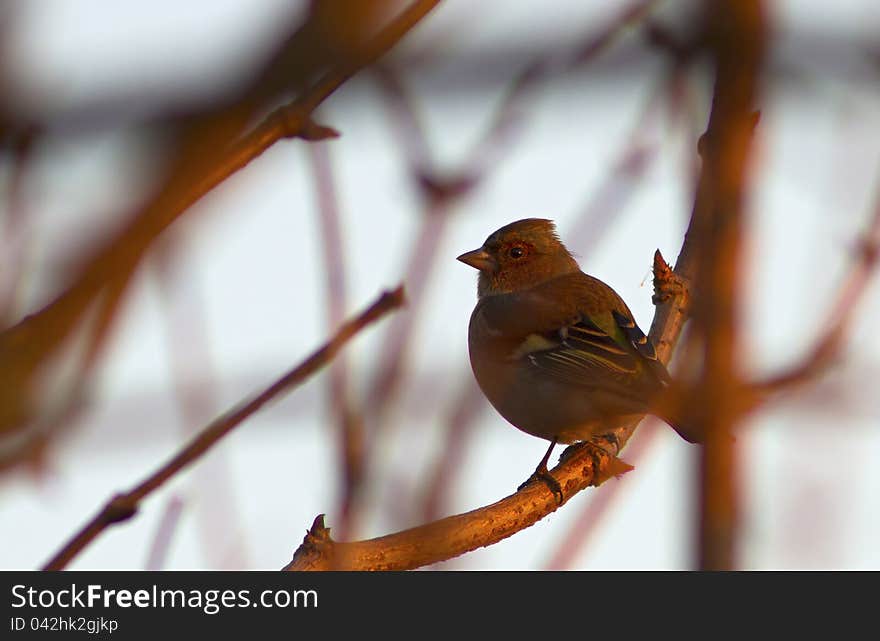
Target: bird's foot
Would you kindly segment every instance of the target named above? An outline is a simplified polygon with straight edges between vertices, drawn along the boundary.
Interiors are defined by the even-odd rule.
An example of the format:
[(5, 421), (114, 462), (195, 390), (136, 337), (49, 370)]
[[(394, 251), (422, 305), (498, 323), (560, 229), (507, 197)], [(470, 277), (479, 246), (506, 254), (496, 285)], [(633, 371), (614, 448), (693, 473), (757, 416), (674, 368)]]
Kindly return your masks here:
[(531, 483), (537, 481), (544, 482), (551, 491), (556, 499), (558, 504), (562, 504), (564, 497), (560, 483), (554, 478), (544, 464), (543, 469), (539, 466), (525, 481), (518, 486), (517, 491), (522, 490)]
[(558, 439), (554, 438), (545, 454), (533, 473), (522, 483), (518, 486), (517, 491), (519, 491), (534, 481), (540, 481), (546, 484), (556, 498), (559, 505), (562, 504), (564, 497), (560, 483), (551, 475), (547, 467), (547, 463)]

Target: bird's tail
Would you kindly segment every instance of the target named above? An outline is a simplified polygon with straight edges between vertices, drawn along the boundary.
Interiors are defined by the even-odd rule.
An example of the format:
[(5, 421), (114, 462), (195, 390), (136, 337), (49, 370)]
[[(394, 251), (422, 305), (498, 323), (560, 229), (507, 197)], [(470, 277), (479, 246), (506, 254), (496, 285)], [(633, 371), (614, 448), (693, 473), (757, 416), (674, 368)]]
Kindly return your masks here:
[(700, 444), (704, 441), (701, 431), (693, 428), (691, 424), (683, 417), (679, 416), (679, 412), (665, 408), (661, 408), (656, 415), (669, 425), (673, 429), (685, 440), (690, 443)]

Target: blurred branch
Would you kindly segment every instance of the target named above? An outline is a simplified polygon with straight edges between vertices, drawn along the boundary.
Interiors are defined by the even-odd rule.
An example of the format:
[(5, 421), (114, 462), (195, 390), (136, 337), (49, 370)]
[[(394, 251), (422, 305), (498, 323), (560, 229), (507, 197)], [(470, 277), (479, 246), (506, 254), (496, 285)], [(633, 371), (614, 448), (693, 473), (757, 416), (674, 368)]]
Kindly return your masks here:
[[(291, 36), (234, 104), (212, 109), (177, 123), (175, 150), (168, 164), (168, 177), (155, 196), (134, 215), (126, 226), (86, 260), (72, 284), (41, 310), (0, 334), (0, 358), (4, 364), (0, 388), (0, 432), (14, 430), (31, 418), (39, 370), (77, 326), (82, 316), (111, 281), (125, 284), (156, 237), (204, 195), (280, 139), (297, 136), (313, 141), (336, 135), (332, 130), (315, 124), (310, 117), (315, 108), (358, 71), (385, 53), (440, 1), (415, 0), (355, 51), (329, 58), (334, 64), (321, 76), (328, 59), (321, 46), (320, 34), (328, 27), (319, 23), (328, 19), (317, 2), (310, 19)], [(260, 125), (234, 143), (252, 116), (287, 88), (304, 86), (315, 74), (321, 77), (299, 98), (273, 112)], [(315, 56), (308, 55), (314, 46)]]
[(674, 87), (684, 70), (676, 65), (667, 75), (663, 76), (651, 91), (640, 109), (632, 126), (622, 138), (625, 142), (600, 184), (591, 190), (591, 194), (583, 206), (575, 224), (566, 235), (572, 247), (586, 255), (592, 247), (596, 247), (610, 227), (611, 223), (616, 220), (636, 193), (637, 189), (657, 155), (659, 144), (648, 140), (648, 132), (652, 117), (656, 116), (665, 96)]
[[(339, 207), (328, 150), (325, 145), (310, 145), (308, 149), (308, 155), (315, 183), (322, 243), (327, 302), (326, 315), (329, 327), (335, 328), (343, 321), (346, 304), (346, 291), (345, 258), (339, 213)], [(355, 411), (348, 385), (348, 369), (345, 356), (341, 355), (330, 367), (329, 409), (336, 421), (339, 439), (338, 450), (341, 486), (340, 509), (340, 532), (350, 532), (356, 494), (363, 479), (364, 471), (364, 425), (361, 416)]]
[(376, 409), (380, 416), (396, 391), (407, 350), (421, 307), (419, 302), (432, 269), (434, 259), (452, 208), (473, 192), (493, 169), (514, 137), (518, 109), (528, 93), (558, 65), (566, 69), (573, 69), (593, 60), (609, 47), (625, 29), (646, 17), (659, 0), (637, 0), (598, 29), (592, 29), (573, 55), (563, 62), (557, 62), (557, 56), (542, 53), (534, 58), (514, 79), (498, 104), (485, 131), (454, 170), (441, 173), (432, 163), (427, 136), (418, 119), (416, 106), (407, 93), (398, 72), (386, 65), (378, 67), (376, 75), (394, 117), (392, 130), (399, 138), (426, 205), (419, 234), (406, 268), (409, 289), (414, 297), (410, 311), (396, 319), (389, 331), (390, 340), (370, 389), (368, 406)]
[(420, 124), (416, 107), (410, 98), (397, 72), (388, 67), (379, 67), (376, 74), (387, 104), (392, 124), (391, 129), (403, 150), (415, 183), (423, 200), (419, 229), (404, 269), (407, 288), (410, 293), (411, 303), (408, 310), (393, 320), (387, 331), (388, 338), (367, 393), (367, 407), (379, 417), (378, 425), (382, 426), (384, 413), (397, 392), (411, 338), (423, 305), (428, 281), (435, 265), (437, 253), (454, 207), (474, 185), (473, 181), (456, 178), (440, 179), (433, 165), (426, 133)]
[[(205, 315), (205, 303), (197, 273), (178, 269), (185, 255), (187, 239), (182, 236), (167, 237), (158, 246), (156, 260), (150, 263), (155, 275), (165, 323), (166, 352), (174, 398), (179, 408), (181, 437), (188, 439), (217, 409), (217, 373), (211, 352), (209, 324)], [(228, 459), (224, 452), (219, 452), (200, 466), (189, 482), (197, 499), (192, 507), (205, 558), (211, 567), (218, 568), (231, 556), (235, 559), (237, 568), (247, 564), (241, 527), (243, 520), (237, 508)], [(226, 548), (230, 540), (235, 542), (235, 550), (231, 553)], [(197, 377), (201, 380), (196, 387), (187, 384)]]
[(40, 135), (37, 129), (29, 128), (16, 137), (11, 144), (12, 167), (7, 190), (8, 199), (4, 208), (5, 214), (0, 221), (2, 244), (2, 260), (0, 272), (0, 327), (5, 327), (15, 316), (18, 310), (26, 262), (29, 258), (27, 250), (28, 246), (25, 205), (25, 187), (28, 167)]
[[(685, 60), (678, 60), (668, 79), (664, 79), (650, 94), (631, 131), (625, 138), (628, 142), (602, 183), (591, 195), (569, 236), (573, 247), (582, 252), (586, 246), (594, 246), (608, 227), (608, 223), (623, 209), (656, 153), (656, 148), (644, 140), (650, 117), (655, 111), (667, 85), (677, 81), (682, 72)], [(483, 135), (474, 147), (465, 168), (459, 171), (459, 183), (470, 185), (490, 169), (514, 138), (522, 104), (529, 92), (554, 69), (554, 56), (542, 54), (534, 58), (509, 85)], [(459, 393), (445, 422), (445, 443), (426, 484), (423, 512), (427, 520), (433, 520), (441, 514), (453, 473), (462, 458), (470, 428), (485, 406), (485, 399), (467, 372), (469, 384)], [(605, 51), (626, 28), (646, 18), (658, 0), (640, 0), (624, 10), (596, 32), (592, 31), (579, 48), (578, 53), (568, 65), (571, 69), (590, 61)], [(427, 157), (420, 144), (412, 157)], [(410, 127), (417, 127), (417, 123), (410, 123)]]
[(697, 263), (700, 267), (694, 279), (693, 327), (691, 337), (700, 357), (688, 363), (693, 384), (683, 420), (704, 441), (700, 450), (698, 523), (699, 551), (698, 566), (702, 569), (720, 570), (735, 568), (738, 527), (738, 467), (736, 447), (731, 433), (743, 414), (738, 397), (742, 388), (738, 360), (739, 349), (738, 322), (744, 229), (743, 203), (746, 197), (755, 116), (753, 110), (759, 90), (759, 76), (763, 62), (765, 27), (764, 9), (761, 0), (726, 0), (722, 2), (705, 2), (703, 8), (708, 48), (715, 62), (715, 80), (712, 107), (702, 147), (703, 171), (700, 188), (705, 190), (709, 204), (705, 216), (698, 218), (694, 233), (700, 255)]
[[(84, 401), (88, 395), (90, 377), (108, 343), (113, 325), (122, 301), (131, 272), (125, 272), (108, 282), (106, 289), (98, 298), (95, 313), (86, 329), (85, 344), (75, 377), (69, 387), (63, 390), (61, 400), (50, 403), (47, 411), (43, 412), (24, 430), (15, 431), (0, 438), (0, 470), (10, 469), (16, 465), (39, 462), (53, 436), (75, 424), (84, 409)], [(7, 336), (7, 340), (19, 341), (23, 338), (15, 332)], [(5, 376), (12, 376), (14, 363), (6, 362), (10, 369), (1, 373)], [(20, 411), (20, 407), (13, 405), (11, 411)], [(0, 336), (0, 349), (4, 339)], [(17, 399), (20, 403), (26, 399)], [(8, 406), (3, 410), (10, 411)]]
[(466, 445), (473, 427), (487, 405), (485, 398), (469, 372), (464, 372), (462, 378), (465, 382), (456, 396), (444, 421), (445, 433), (441, 452), (426, 475), (422, 512), (423, 519), (427, 522), (437, 519), (444, 512), (450, 487), (453, 483), (455, 472), (459, 469), (464, 458)]
[[(622, 492), (627, 486), (627, 477), (623, 477), (618, 483), (604, 484), (600, 490), (594, 494), (584, 507), (567, 534), (560, 542), (552, 546), (553, 553), (544, 567), (548, 570), (563, 570), (571, 567), (574, 562), (591, 540), (603, 518), (617, 502)], [(627, 451), (627, 459), (635, 467), (642, 461), (656, 441), (662, 427), (655, 424), (649, 424), (652, 419), (650, 418), (641, 424), (639, 435)]]
[(179, 525), (184, 505), (184, 501), (176, 495), (169, 498), (162, 513), (152, 542), (150, 546), (145, 566), (145, 570), (161, 570), (165, 568), (173, 536)]
[(815, 345), (800, 363), (786, 371), (755, 384), (752, 393), (756, 403), (766, 399), (771, 395), (812, 381), (830, 365), (837, 356), (841, 346), (865, 292), (880, 262), (880, 182), (879, 180), (873, 214), (852, 255), (852, 264), (839, 291), (839, 296), (827, 315), (825, 332), (817, 340)]
[(250, 401), (226, 413), (204, 428), (193, 440), (168, 462), (130, 491), (113, 496), (100, 512), (90, 521), (54, 556), (48, 561), (43, 570), (61, 570), (83, 549), (109, 526), (129, 519), (135, 515), (141, 501), (179, 472), (202, 456), (222, 438), (269, 402), (282, 394), (289, 392), (332, 360), (342, 347), (352, 338), (363, 329), (404, 304), (403, 288), (399, 287), (393, 291), (384, 293), (368, 308), (356, 317), (344, 324), (328, 342), (299, 365), (281, 377)]

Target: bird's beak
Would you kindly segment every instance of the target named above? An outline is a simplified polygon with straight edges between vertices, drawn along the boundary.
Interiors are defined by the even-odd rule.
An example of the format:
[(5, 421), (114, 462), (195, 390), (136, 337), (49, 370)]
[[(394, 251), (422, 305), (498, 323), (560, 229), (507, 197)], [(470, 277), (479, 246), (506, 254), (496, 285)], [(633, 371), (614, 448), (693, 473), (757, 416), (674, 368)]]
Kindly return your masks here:
[(493, 257), (482, 248), (478, 249), (465, 253), (457, 257), (458, 260), (480, 271), (495, 271), (497, 268), (497, 264)]

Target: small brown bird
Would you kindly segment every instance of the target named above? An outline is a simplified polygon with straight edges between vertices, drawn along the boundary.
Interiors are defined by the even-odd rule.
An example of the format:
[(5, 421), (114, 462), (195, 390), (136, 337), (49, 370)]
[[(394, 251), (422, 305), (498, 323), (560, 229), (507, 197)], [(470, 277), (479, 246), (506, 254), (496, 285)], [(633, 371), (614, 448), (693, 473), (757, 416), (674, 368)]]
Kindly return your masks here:
[[(664, 365), (658, 360), (653, 345), (637, 325), (628, 307), (611, 287), (580, 270), (579, 265), (559, 239), (553, 221), (542, 219), (524, 219), (505, 226), (490, 235), (479, 249), (460, 255), (458, 260), (479, 270), (477, 304), (470, 318), (468, 343), (472, 368), (480, 388), (497, 411), (519, 430), (551, 441), (550, 447), (531, 478), (542, 478), (561, 497), (561, 488), (545, 467), (556, 442), (571, 443), (604, 437), (629, 417), (656, 412), (653, 402), (671, 379)], [(669, 418), (661, 416), (688, 441), (695, 441)]]

